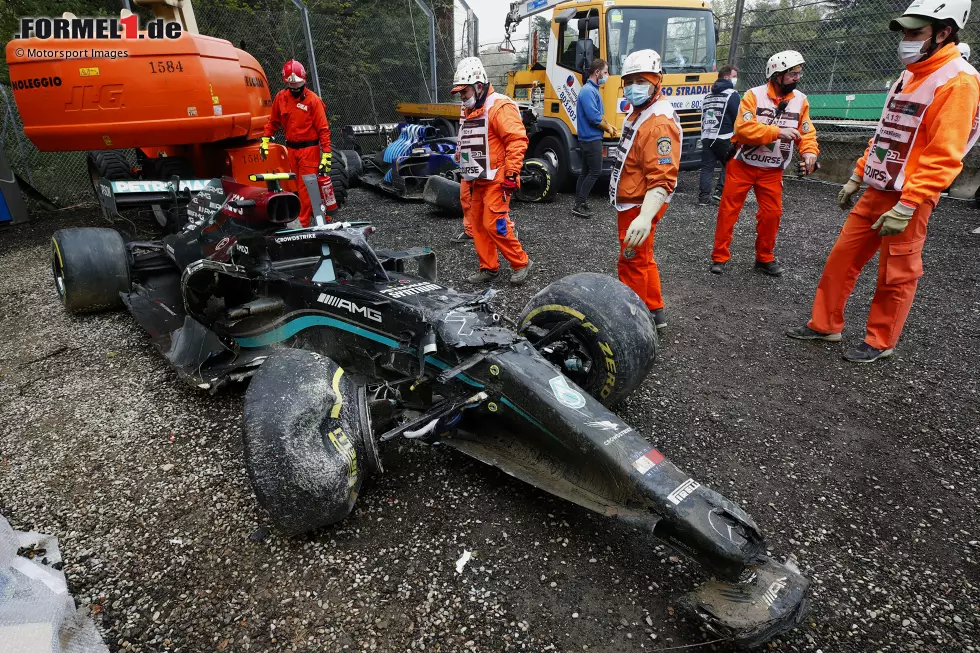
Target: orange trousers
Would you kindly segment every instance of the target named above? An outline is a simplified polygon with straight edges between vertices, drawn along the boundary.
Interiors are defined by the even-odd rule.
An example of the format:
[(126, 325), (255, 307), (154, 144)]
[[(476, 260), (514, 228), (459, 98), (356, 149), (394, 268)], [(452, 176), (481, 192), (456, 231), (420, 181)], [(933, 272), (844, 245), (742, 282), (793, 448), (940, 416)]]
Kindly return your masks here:
[(718, 212), (712, 261), (722, 263), (729, 261), (731, 257), (730, 249), (734, 228), (749, 190), (754, 188), (759, 207), (756, 217), (756, 261), (767, 263), (774, 261), (774, 249), (782, 211), (783, 170), (779, 168), (761, 168), (733, 159), (726, 165), (726, 179)]
[[(312, 207), (311, 200), (302, 179), (303, 175), (317, 174), (320, 160), (320, 146), (312, 146), (298, 149), (288, 149), (288, 161), (291, 171), (297, 175), (296, 183), (298, 188), (297, 194), (301, 204), (301, 210), (298, 217), (302, 226), (307, 227), (311, 226)], [(320, 202), (320, 198), (316, 196), (315, 201)]]
[(934, 199), (921, 204), (904, 231), (899, 235), (881, 237), (871, 228), (880, 216), (898, 203), (902, 193), (895, 191), (880, 191), (869, 187), (848, 216), (826, 262), (816, 293), (809, 328), (825, 333), (840, 333), (844, 325), (844, 308), (861, 271), (877, 251), (879, 255), (877, 284), (867, 321), (865, 342), (876, 349), (884, 350), (894, 348), (897, 343), (913, 302), (918, 280), (923, 274), (922, 250), (926, 237), (928, 220), (937, 203)]
[(479, 261), (480, 269), (495, 271), (500, 269), (498, 253), (502, 254), (515, 271), (528, 265), (528, 257), (514, 233), (513, 224), (509, 217), (509, 200), (505, 198), (500, 184), (493, 182), (465, 182), (461, 183), (461, 202), (464, 209), (464, 228), (471, 232)]
[(636, 293), (651, 311), (664, 307), (659, 270), (653, 255), (656, 227), (669, 206), (665, 204), (654, 218), (650, 234), (643, 243), (633, 249), (632, 256), (628, 257), (624, 245), (625, 235), (632, 221), (639, 215), (641, 207), (634, 207), (617, 213), (620, 251), (617, 267), (619, 279)]
[(460, 185), (460, 194), (461, 206), (463, 213), (463, 223), (464, 231), (468, 236), (473, 237), (473, 224), (471, 208), (472, 206), (472, 187), (473, 183), (463, 180)]

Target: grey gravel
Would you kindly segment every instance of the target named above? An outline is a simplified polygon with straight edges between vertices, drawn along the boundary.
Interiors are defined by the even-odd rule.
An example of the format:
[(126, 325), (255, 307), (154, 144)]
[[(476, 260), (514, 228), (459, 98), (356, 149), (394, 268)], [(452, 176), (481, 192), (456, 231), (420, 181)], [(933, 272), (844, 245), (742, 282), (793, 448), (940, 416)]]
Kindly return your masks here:
[[(371, 482), (350, 519), (307, 538), (285, 539), (270, 529), (255, 505), (241, 458), (242, 388), (211, 396), (183, 385), (151, 349), (147, 337), (125, 312), (71, 318), (57, 303), (48, 266), (49, 235), (59, 227), (104, 224), (92, 209), (49, 215), (0, 235), (0, 435), (0, 510), (16, 528), (54, 533), (61, 542), (70, 591), (89, 609), (112, 651), (650, 651), (716, 639), (671, 607), (678, 596), (703, 580), (697, 567), (648, 537), (583, 511), (451, 451), (394, 441), (382, 451), (386, 475)], [(736, 229), (733, 260), (721, 277), (707, 273), (715, 213), (696, 206), (696, 177), (687, 173), (656, 238), (670, 323), (657, 369), (617, 412), (681, 466), (747, 509), (759, 523), (776, 555), (795, 552), (814, 586), (808, 624), (773, 643), (778, 650), (831, 652), (978, 651), (980, 618), (978, 475), (980, 323), (977, 211), (969, 204), (945, 200), (933, 216), (923, 281), (896, 356), (870, 366), (851, 366), (840, 359), (841, 347), (858, 342), (873, 288), (874, 267), (857, 283), (842, 344), (800, 343), (782, 337), (783, 329), (805, 323), (817, 279), (844, 216), (833, 204), (837, 187), (789, 180), (777, 255), (787, 268), (781, 280), (753, 273), (753, 201)], [(517, 205), (513, 214), (535, 265), (527, 285), (512, 289), (501, 274), (498, 308), (514, 318), (532, 293), (563, 275), (584, 270), (615, 274), (615, 216), (597, 192), (590, 202), (597, 215), (586, 223), (571, 216), (572, 198), (564, 194), (552, 205)], [(470, 244), (450, 245), (459, 222), (358, 189), (345, 212), (352, 219), (373, 219), (379, 247), (432, 246), (439, 252), (441, 279), (464, 289), (477, 260)], [(475, 552), (462, 575), (454, 570), (463, 549)], [(693, 650), (729, 651), (723, 642)]]

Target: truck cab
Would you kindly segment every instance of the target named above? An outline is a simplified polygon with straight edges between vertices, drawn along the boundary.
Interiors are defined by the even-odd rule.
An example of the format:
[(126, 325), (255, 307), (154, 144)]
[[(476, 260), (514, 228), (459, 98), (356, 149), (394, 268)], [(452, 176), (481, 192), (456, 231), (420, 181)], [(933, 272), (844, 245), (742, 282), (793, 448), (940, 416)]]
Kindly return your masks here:
[[(534, 116), (529, 121), (530, 155), (549, 159), (558, 170), (559, 183), (566, 182), (581, 169), (576, 127), (577, 99), (593, 59), (599, 56), (609, 64), (609, 80), (600, 90), (608, 122), (620, 128), (631, 110), (623, 95), (621, 69), (628, 54), (641, 49), (654, 49), (661, 55), (664, 69), (663, 94), (673, 105), (681, 120), (683, 135), (681, 165), (684, 169), (698, 167), (701, 155), (700, 126), (702, 101), (717, 78), (715, 21), (709, 4), (702, 0), (596, 0), (589, 2), (566, 2), (556, 6), (546, 53), (538, 53), (533, 36), (528, 69), (509, 74), (507, 93)], [(609, 153), (616, 140), (604, 139), (604, 173), (609, 173), (614, 162)]]

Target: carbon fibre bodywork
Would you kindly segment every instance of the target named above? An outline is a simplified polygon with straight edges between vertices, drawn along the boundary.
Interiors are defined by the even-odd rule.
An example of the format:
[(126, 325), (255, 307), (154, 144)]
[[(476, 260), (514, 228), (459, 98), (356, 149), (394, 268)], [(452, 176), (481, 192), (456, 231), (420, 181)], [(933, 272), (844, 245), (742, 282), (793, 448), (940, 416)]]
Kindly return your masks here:
[[(248, 214), (249, 206), (235, 205), (236, 185), (225, 179), (222, 190), (204, 191), (191, 207), (198, 218), (182, 232), (151, 243), (129, 243), (133, 287), (123, 300), (156, 346), (187, 383), (213, 391), (228, 382), (249, 378), (276, 347), (306, 348), (327, 356), (365, 384), (405, 388), (405, 403), (414, 405), (418, 439), (455, 448), (548, 492), (651, 534), (698, 562), (716, 578), (681, 601), (713, 630), (742, 644), (755, 645), (799, 624), (805, 614), (809, 582), (800, 574), (792, 558), (781, 564), (767, 554), (765, 541), (755, 522), (743, 509), (693, 479), (599, 401), (580, 389), (499, 316), (491, 306), (492, 293), (464, 294), (438, 283), (434, 254), (425, 247), (403, 252), (372, 249), (366, 240), (370, 226), (346, 223), (290, 231)], [(383, 441), (403, 434), (405, 426), (396, 426), (383, 434), (366, 435)]]

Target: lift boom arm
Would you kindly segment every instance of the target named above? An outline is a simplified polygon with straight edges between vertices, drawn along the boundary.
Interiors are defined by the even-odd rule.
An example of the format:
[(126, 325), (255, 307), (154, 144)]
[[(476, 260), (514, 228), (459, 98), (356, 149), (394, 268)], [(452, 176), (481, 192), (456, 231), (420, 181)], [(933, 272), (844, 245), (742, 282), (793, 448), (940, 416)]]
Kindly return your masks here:
[(523, 2), (515, 1), (510, 3), (510, 9), (505, 20), (505, 25), (506, 41), (509, 42), (512, 34), (517, 25), (525, 18), (550, 10), (559, 5), (569, 1), (567, 0), (526, 0)]

